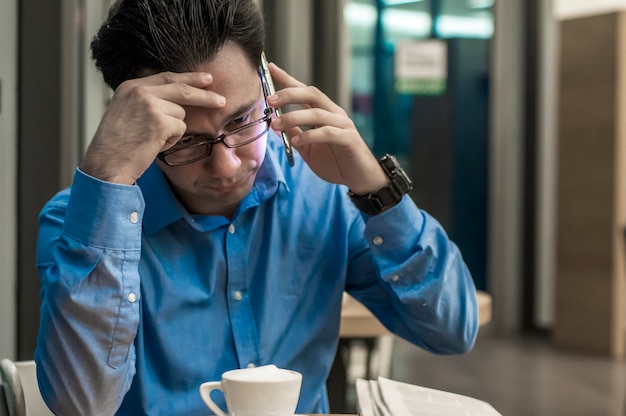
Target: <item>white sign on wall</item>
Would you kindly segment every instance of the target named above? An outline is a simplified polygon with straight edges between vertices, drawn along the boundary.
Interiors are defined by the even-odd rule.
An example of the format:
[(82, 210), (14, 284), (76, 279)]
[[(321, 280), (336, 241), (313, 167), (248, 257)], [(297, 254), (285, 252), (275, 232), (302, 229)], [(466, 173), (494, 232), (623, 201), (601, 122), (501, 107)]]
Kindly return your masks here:
[(395, 66), (396, 90), (400, 93), (422, 95), (440, 95), (445, 93), (447, 76), (447, 45), (444, 40), (407, 40), (401, 41), (396, 45)]

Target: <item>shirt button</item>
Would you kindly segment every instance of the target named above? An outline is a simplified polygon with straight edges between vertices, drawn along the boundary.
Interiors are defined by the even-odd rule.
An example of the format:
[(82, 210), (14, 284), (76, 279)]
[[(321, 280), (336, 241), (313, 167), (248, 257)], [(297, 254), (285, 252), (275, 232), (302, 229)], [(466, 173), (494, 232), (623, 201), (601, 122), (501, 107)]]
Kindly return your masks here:
[(251, 362), (252, 363), (250, 363), (246, 366), (249, 368), (253, 368), (257, 366), (255, 364)]
[(235, 232), (235, 228), (234, 224), (230, 224), (228, 230), (230, 234), (234, 234)]
[(399, 275), (395, 275), (392, 277), (392, 281), (395, 282), (397, 282), (400, 278), (400, 276)]
[(384, 241), (382, 237), (378, 236), (375, 236), (373, 240), (373, 244), (378, 246), (382, 245)]
[(233, 298), (238, 301), (242, 299), (243, 297), (243, 295), (241, 291), (238, 290), (233, 293)]
[(131, 223), (136, 224), (138, 222), (139, 218), (139, 214), (135, 211), (131, 213), (129, 218)]
[(130, 303), (135, 303), (137, 299), (137, 295), (133, 292), (130, 292), (127, 298)]

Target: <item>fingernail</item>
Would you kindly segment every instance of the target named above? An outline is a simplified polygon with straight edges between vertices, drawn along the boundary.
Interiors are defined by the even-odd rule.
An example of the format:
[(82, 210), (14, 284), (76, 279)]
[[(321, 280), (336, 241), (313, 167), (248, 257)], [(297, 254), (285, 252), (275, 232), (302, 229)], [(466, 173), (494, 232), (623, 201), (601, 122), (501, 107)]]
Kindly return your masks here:
[(223, 105), (227, 102), (226, 101), (225, 97), (221, 96), (217, 96), (216, 99), (217, 104)]
[(211, 81), (212, 79), (212, 75), (209, 73), (205, 73), (202, 75), (202, 79), (205, 81)]

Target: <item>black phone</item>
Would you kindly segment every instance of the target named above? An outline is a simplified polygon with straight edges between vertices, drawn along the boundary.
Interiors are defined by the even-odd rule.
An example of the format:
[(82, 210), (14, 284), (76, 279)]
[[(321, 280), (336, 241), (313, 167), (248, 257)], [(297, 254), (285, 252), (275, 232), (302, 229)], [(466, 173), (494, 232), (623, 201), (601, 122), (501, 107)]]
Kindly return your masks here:
[[(266, 98), (275, 93), (275, 89), (271, 75), (269, 69), (268, 62), (266, 58), (264, 51), (261, 55), (261, 69), (260, 67), (261, 76), (264, 92)], [(290, 166), (294, 166), (294, 159), (292, 147), (286, 134), (283, 130), (280, 132), (284, 146), (285, 152), (287, 156), (288, 162)], [(272, 108), (277, 118), (281, 116), (281, 112), (280, 108)]]

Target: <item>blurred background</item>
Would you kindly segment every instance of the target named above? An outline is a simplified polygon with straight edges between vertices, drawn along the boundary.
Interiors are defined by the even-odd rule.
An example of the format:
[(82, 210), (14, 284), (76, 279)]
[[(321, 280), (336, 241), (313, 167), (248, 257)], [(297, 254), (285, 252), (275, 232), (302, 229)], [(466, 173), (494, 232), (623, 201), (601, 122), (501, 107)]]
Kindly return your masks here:
[[(449, 390), (487, 400), (506, 415), (624, 415), (625, 374), (624, 300), (625, 296), (624, 232), (626, 203), (626, 0), (258, 0), (267, 22), (267, 55), (302, 81), (319, 87), (351, 114), (361, 134), (376, 155), (395, 154), (416, 182), (412, 195), (418, 205), (438, 218), (461, 249), (478, 288), (492, 295), (492, 320), (482, 328), (475, 350), (463, 357), (435, 357), (394, 339), (382, 373), (396, 379)], [(106, 15), (111, 0), (1, 0), (0, 5), (0, 223), (0, 357), (32, 360), (39, 319), (39, 279), (34, 265), (38, 213), (50, 196), (70, 184), (73, 172), (97, 126), (110, 95), (90, 60), (89, 41)], [(363, 368), (354, 363), (349, 379), (359, 376)]]

